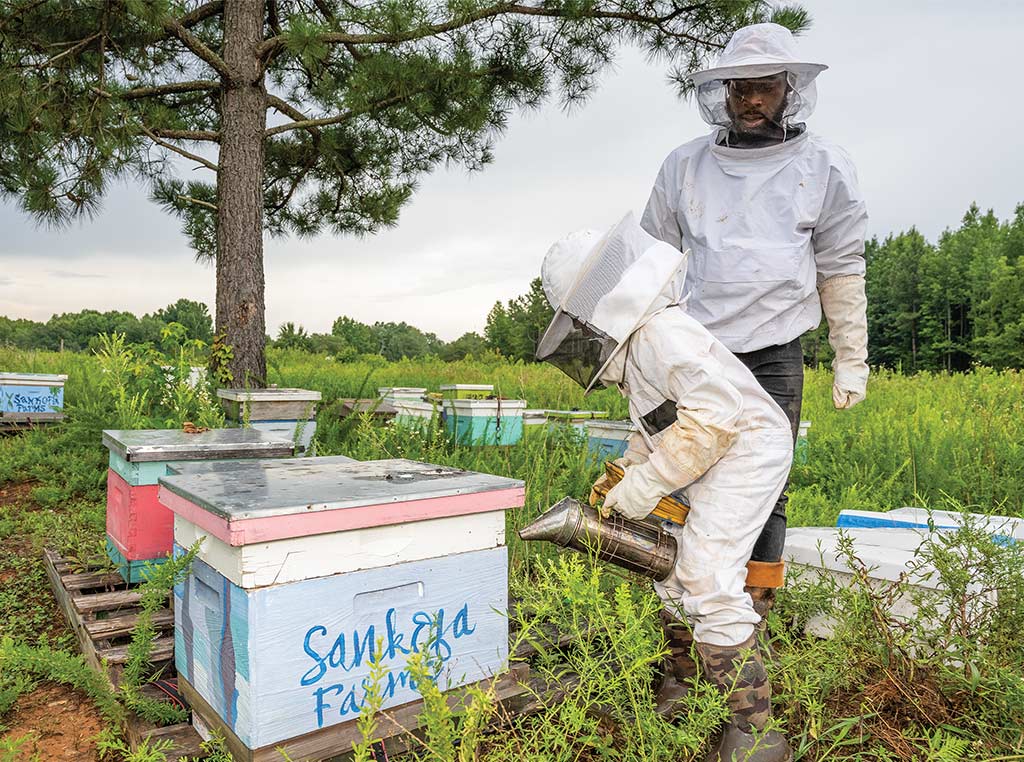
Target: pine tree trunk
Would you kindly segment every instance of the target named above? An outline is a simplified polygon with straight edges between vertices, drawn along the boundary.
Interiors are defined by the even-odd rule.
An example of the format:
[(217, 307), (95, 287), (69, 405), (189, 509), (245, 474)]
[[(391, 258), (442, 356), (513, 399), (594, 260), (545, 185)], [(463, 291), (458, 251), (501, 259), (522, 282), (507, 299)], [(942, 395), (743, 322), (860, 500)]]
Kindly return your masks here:
[(266, 383), (264, 270), (263, 263), (263, 139), (266, 123), (266, 94), (261, 63), (255, 52), (262, 39), (263, 0), (224, 3), (224, 59), (232, 73), (231, 81), (224, 82), (221, 106), (221, 136), (217, 185), (218, 209), (216, 279), (216, 330), (225, 336), (234, 353), (230, 368), (235, 386), (265, 387)]

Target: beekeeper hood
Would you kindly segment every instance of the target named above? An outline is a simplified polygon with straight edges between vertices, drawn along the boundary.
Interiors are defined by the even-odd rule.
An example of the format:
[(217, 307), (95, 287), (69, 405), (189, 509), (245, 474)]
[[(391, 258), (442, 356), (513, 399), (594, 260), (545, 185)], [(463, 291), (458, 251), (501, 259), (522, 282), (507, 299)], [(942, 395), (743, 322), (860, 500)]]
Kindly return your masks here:
[(711, 125), (729, 128), (735, 126), (734, 114), (730, 114), (729, 96), (732, 89), (733, 104), (747, 104), (751, 109), (759, 107), (760, 102), (749, 106), (757, 95), (765, 95), (765, 88), (770, 87), (772, 79), (781, 80), (784, 96), (777, 113), (764, 115), (785, 130), (805, 121), (813, 111), (816, 101), (815, 77), (828, 66), (804, 61), (797, 54), (793, 35), (786, 27), (772, 23), (762, 23), (743, 27), (733, 34), (714, 67), (695, 72), (689, 76), (697, 89), (697, 98), (702, 118)]
[(545, 256), (541, 275), (542, 285), (555, 314), (538, 345), (537, 359), (552, 363), (589, 392), (601, 377), (602, 373), (624, 349), (631, 335), (659, 311), (679, 301), (685, 270), (686, 254), (646, 233), (631, 212), (605, 234), (589, 230), (573, 233), (554, 244)]

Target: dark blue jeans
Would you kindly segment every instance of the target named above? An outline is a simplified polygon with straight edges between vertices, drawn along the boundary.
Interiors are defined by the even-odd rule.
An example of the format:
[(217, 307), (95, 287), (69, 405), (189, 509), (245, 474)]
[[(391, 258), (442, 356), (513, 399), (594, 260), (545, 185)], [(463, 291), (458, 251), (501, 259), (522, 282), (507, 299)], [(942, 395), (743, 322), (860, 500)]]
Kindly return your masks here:
[[(803, 353), (799, 338), (784, 345), (773, 346), (747, 353), (736, 353), (737, 357), (747, 366), (764, 389), (782, 409), (789, 418), (795, 445), (798, 430), (801, 410), (803, 379)], [(753, 549), (751, 560), (767, 562), (775, 562), (781, 560), (786, 536), (786, 507), (788, 500), (784, 488)]]

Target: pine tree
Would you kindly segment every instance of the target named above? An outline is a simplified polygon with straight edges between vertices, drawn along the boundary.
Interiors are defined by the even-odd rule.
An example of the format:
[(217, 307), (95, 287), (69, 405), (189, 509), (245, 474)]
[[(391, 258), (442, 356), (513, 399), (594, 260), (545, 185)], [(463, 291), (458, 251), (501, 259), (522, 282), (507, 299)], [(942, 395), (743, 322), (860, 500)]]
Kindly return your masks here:
[[(265, 379), (263, 233), (311, 235), (319, 231), (364, 234), (395, 223), (419, 176), (445, 161), (477, 169), (490, 161), (492, 142), (516, 109), (535, 107), (554, 92), (567, 104), (584, 100), (623, 42), (674, 61), (680, 72), (696, 67), (740, 25), (772, 18), (798, 30), (809, 22), (800, 8), (773, 9), (766, 0), (448, 0), (444, 4), (425, 0), (7, 0), (0, 4), (0, 191), (42, 222), (58, 224), (95, 212), (112, 177), (134, 175), (151, 185), (153, 198), (182, 219), (184, 229), (198, 255), (216, 258), (216, 330), (234, 350), (234, 383), (261, 385)], [(206, 173), (207, 179), (180, 179), (181, 159)]]

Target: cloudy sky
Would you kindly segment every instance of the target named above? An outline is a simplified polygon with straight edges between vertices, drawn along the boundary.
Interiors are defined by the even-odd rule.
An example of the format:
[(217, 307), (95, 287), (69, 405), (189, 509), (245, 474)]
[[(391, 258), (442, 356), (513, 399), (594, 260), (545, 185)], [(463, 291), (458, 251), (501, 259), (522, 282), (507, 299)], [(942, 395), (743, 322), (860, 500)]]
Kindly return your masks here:
[[(579, 227), (607, 227), (629, 210), (641, 211), (661, 161), (675, 146), (708, 131), (692, 104), (676, 100), (663, 67), (648, 65), (640, 54), (625, 50), (588, 105), (568, 115), (555, 105), (515, 119), (497, 146), (495, 162), (481, 174), (455, 169), (428, 176), (396, 227), (369, 239), (334, 238), (267, 240), (266, 253), (268, 333), (289, 319), (315, 332), (328, 331), (335, 317), (346, 314), (363, 321), (406, 321), (449, 340), (469, 330), (482, 331), (487, 311), (496, 300), (518, 296), (538, 273), (543, 253), (556, 238)], [(810, 127), (844, 146), (854, 157), (871, 215), (870, 233), (881, 236), (916, 225), (930, 240), (957, 223), (972, 200), (1006, 218), (1024, 198), (1024, 149), (1021, 145), (1020, 35), (1024, 25), (1024, 4), (1015, 0), (945, 1), (927, 0), (803, 0), (815, 23), (799, 42), (804, 58), (831, 66), (818, 80), (819, 101)], [(150, 312), (183, 296), (214, 304), (213, 269), (195, 262), (176, 222), (146, 200), (146, 189), (126, 184), (110, 192), (100, 216), (60, 232), (37, 228), (12, 205), (0, 203), (0, 315), (46, 320), (53, 313), (91, 308)]]

